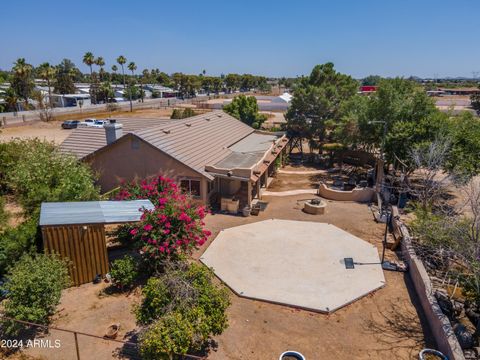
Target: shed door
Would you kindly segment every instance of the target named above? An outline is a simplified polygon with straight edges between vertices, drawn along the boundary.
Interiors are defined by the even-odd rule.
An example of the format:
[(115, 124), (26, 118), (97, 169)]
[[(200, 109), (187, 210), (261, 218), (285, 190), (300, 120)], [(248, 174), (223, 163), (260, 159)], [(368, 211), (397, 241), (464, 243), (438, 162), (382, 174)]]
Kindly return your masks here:
[(98, 274), (105, 275), (108, 271), (108, 261), (105, 236), (105, 230), (103, 225), (74, 225), (72, 226), (60, 226), (46, 227), (42, 228), (45, 251), (51, 253), (57, 253), (63, 258), (67, 259), (71, 262), (70, 269), (70, 274), (73, 285), (79, 285), (93, 281), (94, 277)]

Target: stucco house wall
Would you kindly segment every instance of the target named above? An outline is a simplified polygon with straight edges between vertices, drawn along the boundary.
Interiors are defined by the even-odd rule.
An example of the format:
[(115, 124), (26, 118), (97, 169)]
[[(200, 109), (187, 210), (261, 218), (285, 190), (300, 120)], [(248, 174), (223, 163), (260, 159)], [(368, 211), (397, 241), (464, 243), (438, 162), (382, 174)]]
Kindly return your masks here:
[(179, 183), (183, 179), (199, 180), (201, 185), (201, 192), (199, 200), (206, 203), (208, 196), (207, 192), (208, 180), (207, 178), (177, 160), (132, 134), (128, 134), (109, 146), (102, 149), (87, 157), (85, 160), (99, 176), (98, 182), (102, 192), (107, 192), (115, 188), (123, 181), (131, 181), (137, 179), (143, 179), (160, 175), (171, 178)]

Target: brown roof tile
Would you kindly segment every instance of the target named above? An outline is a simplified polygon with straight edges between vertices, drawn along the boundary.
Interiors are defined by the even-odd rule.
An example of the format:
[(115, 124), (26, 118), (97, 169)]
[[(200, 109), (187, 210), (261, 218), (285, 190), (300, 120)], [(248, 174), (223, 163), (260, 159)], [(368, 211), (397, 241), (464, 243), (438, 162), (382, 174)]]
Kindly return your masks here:
[[(71, 133), (60, 146), (60, 152), (72, 154), (80, 159), (90, 154), (107, 145), (106, 142), (105, 130), (101, 128), (86, 127), (75, 129)], [(115, 118), (117, 122), (123, 124), (123, 135), (134, 131), (164, 124), (169, 122), (172, 120), (168, 119), (120, 118)]]
[[(254, 132), (254, 129), (233, 117), (221, 111), (215, 111), (180, 120), (126, 119), (117, 118), (117, 123), (123, 123), (124, 135), (130, 132), (210, 179), (213, 177), (205, 171), (205, 165), (214, 164), (227, 156), (233, 151), (227, 148)], [(82, 158), (106, 146), (105, 131), (101, 128), (80, 128), (75, 130), (60, 146), (61, 151), (75, 154), (78, 158)]]

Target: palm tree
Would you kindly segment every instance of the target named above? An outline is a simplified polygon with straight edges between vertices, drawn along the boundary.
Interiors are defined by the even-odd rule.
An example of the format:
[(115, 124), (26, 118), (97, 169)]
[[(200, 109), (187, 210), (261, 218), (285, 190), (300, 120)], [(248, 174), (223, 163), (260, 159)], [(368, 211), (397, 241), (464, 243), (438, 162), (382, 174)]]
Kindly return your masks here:
[(50, 107), (52, 106), (51, 93), (51, 81), (54, 77), (56, 73), (56, 69), (53, 67), (47, 62), (40, 64), (39, 66), (38, 73), (41, 78), (46, 81), (48, 88), (49, 101)]
[[(118, 69), (118, 68), (115, 64), (113, 65), (112, 65), (111, 69), (114, 75), (116, 75), (116, 73)], [(112, 81), (113, 81), (115, 77), (113, 75), (112, 77)]]
[(13, 72), (14, 73), (13, 86), (16, 94), (24, 98), (25, 104), (25, 109), (27, 110), (29, 106), (28, 101), (29, 96), (33, 89), (34, 85), (32, 75), (33, 66), (27, 63), (24, 58), (20, 58), (14, 63)]
[(100, 73), (99, 71), (100, 77), (100, 81), (104, 80), (103, 79), (103, 75), (105, 74), (103, 67), (105, 65), (105, 61), (104, 61), (103, 57), (97, 57), (95, 60), (95, 64), (100, 67)]
[(150, 77), (150, 73), (148, 69), (144, 69), (142, 72), (141, 85), (141, 89), (140, 93), (142, 101), (143, 104), (144, 100), (145, 92), (144, 89), (145, 85), (149, 85), (148, 84)]
[(18, 110), (18, 105), (17, 107), (18, 101), (18, 97), (15, 91), (12, 87), (10, 87), (6, 89), (4, 96), (4, 101), (5, 101), (7, 105), (7, 109), (14, 112), (15, 114)]
[[(95, 60), (94, 56), (92, 52), (86, 52), (83, 58), (83, 63), (90, 67), (90, 84), (91, 90), (94, 90), (92, 89), (93, 85), (93, 72), (92, 67), (94, 63), (95, 65)], [(96, 91), (91, 91), (93, 96), (94, 103), (96, 103), (96, 99), (95, 92)]]
[[(135, 71), (137, 68), (136, 64), (134, 62), (130, 62), (128, 65), (128, 69), (132, 72), (132, 81), (131, 85), (132, 87), (135, 86), (135, 80), (134, 75), (135, 77)], [(132, 104), (132, 89), (129, 89), (129, 94), (131, 111), (133, 111)]]
[(134, 76), (134, 73), (137, 68), (136, 64), (134, 62), (130, 62), (128, 65), (128, 69), (132, 72), (132, 76)]
[(122, 55), (117, 58), (117, 62), (120, 66), (121, 64), (123, 79), (123, 84), (125, 90), (125, 78), (124, 65), (127, 61), (127, 59), (123, 56)]
[(102, 95), (103, 95), (105, 102), (106, 103), (108, 103), (110, 99), (114, 96), (114, 93), (110, 83), (108, 81), (104, 81), (106, 82), (101, 83), (99, 90)]
[[(123, 88), (124, 92), (126, 91), (125, 74), (124, 69), (124, 65), (127, 61), (127, 59), (122, 55), (121, 55), (117, 58), (117, 62), (120, 66), (121, 64), (123, 79)], [(129, 91), (130, 109), (131, 113), (133, 111), (133, 107), (132, 103), (131, 92)]]

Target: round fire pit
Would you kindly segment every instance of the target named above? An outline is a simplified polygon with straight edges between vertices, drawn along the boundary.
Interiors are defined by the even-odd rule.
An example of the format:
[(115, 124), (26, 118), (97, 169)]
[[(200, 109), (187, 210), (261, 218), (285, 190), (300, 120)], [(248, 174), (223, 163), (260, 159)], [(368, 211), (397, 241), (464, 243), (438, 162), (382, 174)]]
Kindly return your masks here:
[(320, 215), (325, 213), (326, 203), (325, 201), (318, 199), (311, 199), (313, 200), (309, 200), (304, 203), (304, 207), (303, 209), (305, 213), (316, 215)]
[(305, 357), (300, 353), (296, 351), (286, 351), (280, 355), (279, 360), (305, 360)]

